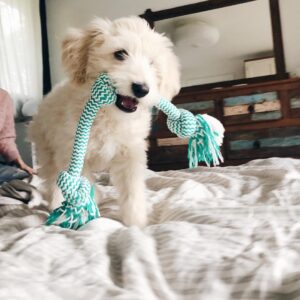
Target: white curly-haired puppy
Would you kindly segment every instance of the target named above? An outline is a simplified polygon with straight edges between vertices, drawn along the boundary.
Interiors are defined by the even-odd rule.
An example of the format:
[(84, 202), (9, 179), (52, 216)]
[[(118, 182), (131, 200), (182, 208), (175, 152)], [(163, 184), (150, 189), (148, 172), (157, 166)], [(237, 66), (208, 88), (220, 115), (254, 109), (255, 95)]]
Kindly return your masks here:
[(144, 226), (147, 221), (144, 174), (147, 166), (147, 138), (150, 130), (151, 120), (151, 108), (162, 96), (169, 100), (178, 93), (180, 87), (179, 78), (179, 63), (172, 50), (172, 44), (168, 38), (156, 32), (150, 28), (145, 20), (137, 17), (129, 17), (112, 21), (100, 19), (95, 19), (83, 30), (73, 29), (67, 36), (63, 42), (62, 51), (62, 61), (68, 75), (68, 79), (55, 87), (40, 105), (38, 113), (34, 118), (29, 131), (31, 140), (35, 143), (39, 168), (39, 174), (45, 181), (45, 198), (51, 202), (52, 208), (59, 206), (63, 199), (55, 184), (58, 172), (67, 168), (69, 163), (77, 124), (84, 106), (90, 95), (90, 89), (97, 76), (102, 72), (107, 72), (115, 83), (118, 93), (116, 104), (100, 109), (92, 128), (86, 156), (83, 174), (92, 181), (94, 171), (109, 170), (112, 182), (119, 192), (119, 200), (122, 222), (127, 225), (133, 225)]

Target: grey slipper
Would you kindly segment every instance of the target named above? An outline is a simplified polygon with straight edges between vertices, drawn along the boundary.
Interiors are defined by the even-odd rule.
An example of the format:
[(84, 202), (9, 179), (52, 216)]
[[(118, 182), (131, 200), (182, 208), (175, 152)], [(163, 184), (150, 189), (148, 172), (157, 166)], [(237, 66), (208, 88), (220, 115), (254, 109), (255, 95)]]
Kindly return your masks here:
[(14, 186), (10, 185), (10, 181), (9, 183), (5, 182), (0, 188), (0, 195), (7, 197), (13, 198), (21, 201), (27, 204), (31, 199), (32, 195), (32, 191), (30, 189), (29, 191), (27, 190), (21, 189), (23, 190), (18, 191)]
[(24, 191), (31, 194), (33, 189), (37, 189), (34, 186), (28, 183), (18, 179), (15, 179), (8, 182), (10, 186), (14, 187), (16, 190), (20, 191)]

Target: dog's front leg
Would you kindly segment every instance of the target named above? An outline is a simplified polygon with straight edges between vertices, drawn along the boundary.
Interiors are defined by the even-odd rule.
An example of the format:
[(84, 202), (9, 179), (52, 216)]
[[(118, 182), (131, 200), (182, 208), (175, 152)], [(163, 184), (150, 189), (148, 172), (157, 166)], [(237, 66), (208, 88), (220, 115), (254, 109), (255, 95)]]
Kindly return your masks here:
[(146, 196), (145, 193), (145, 180), (146, 158), (146, 154), (144, 149), (133, 149), (135, 150), (126, 152), (126, 154), (119, 155), (114, 159), (110, 170), (112, 182), (116, 187), (119, 193), (119, 198), (120, 212), (123, 223), (128, 226), (132, 225), (136, 225), (143, 228), (147, 222)]

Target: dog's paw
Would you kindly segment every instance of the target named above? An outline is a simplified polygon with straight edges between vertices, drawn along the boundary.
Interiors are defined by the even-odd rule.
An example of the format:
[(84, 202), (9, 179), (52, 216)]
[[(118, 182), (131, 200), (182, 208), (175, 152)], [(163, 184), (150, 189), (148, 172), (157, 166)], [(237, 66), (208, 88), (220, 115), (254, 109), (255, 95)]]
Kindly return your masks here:
[(141, 228), (145, 227), (147, 224), (147, 214), (145, 204), (140, 201), (137, 203), (133, 203), (129, 201), (126, 201), (121, 207), (121, 218), (124, 225), (129, 226), (137, 226)]
[(128, 214), (124, 216), (123, 215), (122, 220), (124, 225), (129, 226), (135, 226), (133, 225), (140, 227), (140, 228), (144, 228), (147, 224), (147, 217), (145, 216)]

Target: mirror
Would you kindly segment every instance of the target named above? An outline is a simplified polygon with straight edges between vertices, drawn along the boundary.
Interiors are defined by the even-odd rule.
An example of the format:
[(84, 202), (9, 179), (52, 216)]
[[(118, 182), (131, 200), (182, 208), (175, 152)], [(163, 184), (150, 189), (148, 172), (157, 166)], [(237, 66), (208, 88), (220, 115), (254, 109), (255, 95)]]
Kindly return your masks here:
[(158, 32), (163, 33), (171, 39), (175, 46), (174, 50), (180, 60), (182, 68), (182, 87), (200, 85), (206, 88), (271, 80), (287, 78), (284, 65), (282, 41), (280, 27), (279, 9), (277, 0), (220, 1), (212, 0), (156, 12), (147, 10), (143, 16)]

